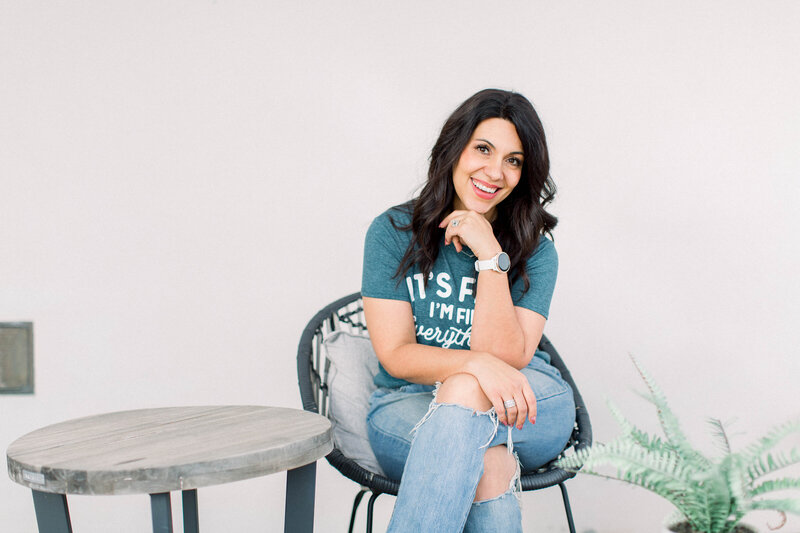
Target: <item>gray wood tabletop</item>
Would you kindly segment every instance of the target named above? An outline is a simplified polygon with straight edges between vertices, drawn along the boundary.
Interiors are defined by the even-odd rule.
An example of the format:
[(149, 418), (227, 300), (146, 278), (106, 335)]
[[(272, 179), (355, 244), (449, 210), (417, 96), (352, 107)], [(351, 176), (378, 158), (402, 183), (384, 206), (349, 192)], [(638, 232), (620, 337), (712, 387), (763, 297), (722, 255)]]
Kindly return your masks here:
[(7, 450), (8, 473), (12, 480), (38, 491), (65, 494), (139, 494), (186, 490), (256, 477), (299, 467), (313, 462), (332, 451), (331, 423), (321, 415), (294, 409), (260, 406), (206, 406), (158, 408), (110, 413), (71, 420), (35, 430), (12, 443)]

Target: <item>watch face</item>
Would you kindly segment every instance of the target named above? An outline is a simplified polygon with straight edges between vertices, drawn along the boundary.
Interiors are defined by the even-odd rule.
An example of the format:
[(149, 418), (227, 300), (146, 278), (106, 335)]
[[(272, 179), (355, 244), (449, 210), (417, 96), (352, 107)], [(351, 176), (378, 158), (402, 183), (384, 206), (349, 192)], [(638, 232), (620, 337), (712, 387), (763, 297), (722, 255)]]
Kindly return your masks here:
[(497, 260), (497, 264), (499, 269), (504, 272), (508, 271), (510, 267), (510, 260), (508, 255), (504, 251), (498, 255)]

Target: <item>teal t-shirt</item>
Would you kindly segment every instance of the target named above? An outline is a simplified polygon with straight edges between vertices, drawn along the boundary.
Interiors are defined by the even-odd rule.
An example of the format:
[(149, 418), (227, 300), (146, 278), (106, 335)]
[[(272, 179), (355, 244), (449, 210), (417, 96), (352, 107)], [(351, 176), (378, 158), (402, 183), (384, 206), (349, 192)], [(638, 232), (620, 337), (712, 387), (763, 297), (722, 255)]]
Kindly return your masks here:
[[(415, 323), (417, 343), (451, 349), (469, 349), (472, 319), (475, 302), (474, 298), (478, 273), (474, 269), (475, 258), (466, 247), (459, 254), (452, 245), (445, 246), (443, 234), (437, 259), (425, 285), (422, 273), (415, 266), (401, 278), (394, 276), (411, 239), (411, 233), (395, 229), (390, 220), (390, 215), (398, 226), (405, 226), (410, 220), (410, 213), (402, 205), (385, 211), (373, 221), (366, 235), (361, 291), (363, 296), (406, 301), (411, 304)], [(558, 258), (552, 241), (542, 235), (538, 247), (525, 264), (531, 286), (523, 294), (524, 282), (519, 278), (512, 284), (511, 295), (514, 305), (532, 310), (547, 318), (557, 276)], [(391, 376), (381, 365), (374, 381), (378, 387), (397, 388), (410, 382)], [(549, 362), (548, 353), (537, 351), (536, 355)]]

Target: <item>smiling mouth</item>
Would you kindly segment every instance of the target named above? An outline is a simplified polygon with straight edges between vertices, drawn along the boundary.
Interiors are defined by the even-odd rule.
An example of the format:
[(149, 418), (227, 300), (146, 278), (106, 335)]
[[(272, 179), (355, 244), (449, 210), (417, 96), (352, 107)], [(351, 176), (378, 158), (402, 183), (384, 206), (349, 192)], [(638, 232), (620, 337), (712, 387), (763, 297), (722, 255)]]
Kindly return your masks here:
[(493, 187), (483, 182), (477, 180), (471, 177), (471, 181), (474, 188), (475, 193), (480, 197), (486, 199), (490, 199), (494, 197), (499, 189), (498, 187)]

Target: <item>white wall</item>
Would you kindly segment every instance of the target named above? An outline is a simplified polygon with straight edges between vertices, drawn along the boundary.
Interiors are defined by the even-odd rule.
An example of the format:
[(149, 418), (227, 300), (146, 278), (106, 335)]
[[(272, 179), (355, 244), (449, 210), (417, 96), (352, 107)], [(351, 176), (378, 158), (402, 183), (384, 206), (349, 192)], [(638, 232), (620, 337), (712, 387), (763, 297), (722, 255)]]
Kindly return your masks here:
[[(736, 443), (745, 443), (773, 424), (800, 414), (797, 398), (800, 303), (800, 209), (800, 65), (800, 3), (795, 1), (549, 2), (208, 2), (31, 2), (4, 0), (0, 13), (0, 321), (32, 320), (35, 324), (36, 395), (0, 398), (0, 443), (3, 447), (30, 430), (56, 421), (104, 411), (164, 405), (250, 403), (299, 407), (294, 356), (300, 332), (310, 316), (329, 301), (359, 288), (363, 234), (371, 219), (386, 207), (409, 198), (424, 177), (427, 154), (446, 115), (476, 90), (493, 85), (517, 90), (530, 97), (545, 123), (559, 196), (552, 209), (562, 220), (555, 234), (561, 267), (548, 333), (568, 361), (590, 405), (597, 439), (609, 439), (618, 432), (602, 400), (613, 396), (633, 418), (652, 428), (653, 414), (629, 389), (640, 387), (627, 354), (634, 353), (665, 388), (694, 441), (706, 440), (705, 415), (738, 419)], [(653, 532), (670, 508), (652, 495), (614, 483), (581, 477), (569, 484), (579, 532)], [(200, 490), (203, 531), (277, 531), (282, 527), (283, 475)], [(150, 525), (147, 497), (78, 497), (71, 500), (75, 531), (147, 531)], [(320, 531), (344, 531), (355, 486), (323, 462), (319, 469), (317, 520)], [(35, 530), (31, 493), (9, 481), (0, 482), (0, 530), (11, 533)], [(523, 497), (527, 531), (566, 531), (557, 489)], [(376, 531), (386, 526), (393, 498), (378, 500)], [(775, 515), (750, 520), (762, 530)]]

